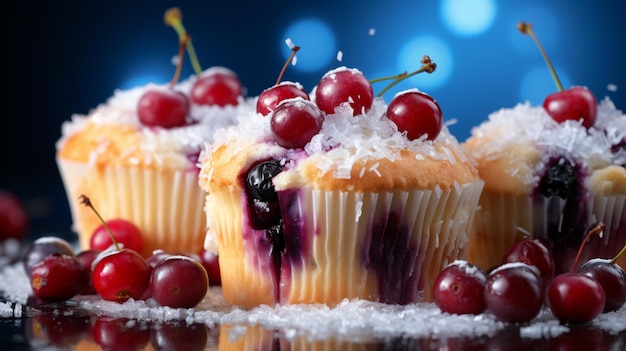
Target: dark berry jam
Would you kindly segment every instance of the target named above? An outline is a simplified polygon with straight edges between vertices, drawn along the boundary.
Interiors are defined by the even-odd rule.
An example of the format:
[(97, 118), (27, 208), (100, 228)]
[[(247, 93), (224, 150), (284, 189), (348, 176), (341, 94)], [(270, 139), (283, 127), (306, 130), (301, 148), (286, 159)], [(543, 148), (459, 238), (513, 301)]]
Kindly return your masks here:
[(535, 215), (540, 215), (545, 211), (544, 223), (537, 223), (538, 227), (534, 228), (534, 236), (546, 240), (550, 245), (555, 257), (556, 273), (571, 271), (574, 258), (589, 227), (589, 196), (585, 188), (583, 179), (586, 175), (581, 166), (562, 157), (555, 157), (547, 162), (539, 180), (537, 187), (533, 190), (533, 200), (540, 213)]

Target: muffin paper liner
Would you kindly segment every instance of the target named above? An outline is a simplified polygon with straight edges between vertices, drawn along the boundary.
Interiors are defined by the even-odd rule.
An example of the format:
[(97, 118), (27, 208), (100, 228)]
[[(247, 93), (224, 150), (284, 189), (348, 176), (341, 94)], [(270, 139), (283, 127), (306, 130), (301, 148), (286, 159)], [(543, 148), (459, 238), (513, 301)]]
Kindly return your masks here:
[(318, 190), (309, 188), (280, 191), (279, 196), (285, 229), (285, 248), (277, 262), (264, 232), (247, 229), (246, 216), (242, 216), (245, 206), (241, 189), (233, 187), (212, 192), (207, 198), (207, 210), (212, 218), (210, 225), (217, 238), (224, 296), (228, 302), (248, 307), (272, 301), (284, 304), (319, 303), (334, 305), (345, 299), (356, 298), (389, 303), (408, 303), (420, 301), (432, 301), (432, 287), (438, 273), (449, 263), (463, 256), (475, 210), (483, 185), (482, 180), (448, 189), (417, 190), (376, 193), (364, 193)]
[[(544, 238), (549, 233), (548, 222), (558, 221), (566, 209), (566, 201), (558, 197), (533, 199), (527, 194), (517, 196), (503, 195), (483, 192), (475, 220), (474, 230), (471, 234), (467, 252), (467, 260), (485, 269), (489, 269), (500, 264), (505, 253), (515, 242), (526, 236), (535, 236)], [(587, 229), (602, 221), (606, 226), (602, 237), (592, 237), (585, 245), (580, 264), (591, 257), (612, 258), (626, 243), (626, 196), (622, 195), (589, 197), (588, 201), (579, 203), (581, 213), (576, 218), (580, 223), (581, 230), (579, 234), (579, 240), (568, 247), (554, 247), (558, 251), (566, 251), (567, 262), (556, 263), (564, 270), (570, 268)], [(622, 267), (626, 266), (626, 257), (620, 257), (618, 262)]]
[(81, 204), (78, 199), (81, 194), (89, 197), (93, 205), (105, 220), (120, 218), (128, 220), (138, 226), (142, 233), (143, 247), (141, 254), (145, 257), (150, 256), (154, 250), (161, 249), (167, 252), (178, 253), (197, 253), (202, 249), (206, 228), (206, 219), (203, 209), (205, 193), (199, 186), (197, 173), (189, 171), (155, 170), (138, 167), (127, 167), (119, 166), (97, 167), (88, 164), (58, 159), (57, 161), (66, 191), (73, 220), (73, 229), (78, 235), (81, 249), (88, 249), (91, 234), (101, 223), (92, 210)]

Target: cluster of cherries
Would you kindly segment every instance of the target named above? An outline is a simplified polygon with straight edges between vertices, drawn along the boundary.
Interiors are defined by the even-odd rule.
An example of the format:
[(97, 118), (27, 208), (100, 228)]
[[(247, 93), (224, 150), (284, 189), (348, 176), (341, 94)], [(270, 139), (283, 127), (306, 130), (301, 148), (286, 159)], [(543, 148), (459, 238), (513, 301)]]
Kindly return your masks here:
[[(404, 79), (421, 72), (433, 72), (437, 65), (426, 55), (422, 61), (423, 66), (415, 72), (407, 73), (372, 81), (368, 80), (359, 70), (342, 67), (327, 72), (313, 89), (314, 99), (310, 99), (309, 95), (300, 84), (291, 82), (282, 82), (281, 78), (286, 66), (284, 66), (275, 85), (266, 89), (259, 95), (256, 108), (257, 112), (270, 118), (270, 127), (277, 144), (287, 148), (302, 148), (321, 130), (324, 115), (334, 113), (339, 106), (349, 104), (354, 116), (368, 112), (373, 105), (374, 99), (372, 83), (381, 80), (394, 79), (389, 88)], [(441, 130), (443, 121), (442, 112), (438, 103), (428, 94), (414, 90), (398, 93), (388, 105), (386, 116), (393, 121), (401, 132), (406, 132), (408, 138), (412, 140), (422, 138), (434, 141)], [(300, 47), (294, 46), (286, 65)], [(387, 90), (385, 88), (379, 96)]]
[[(221, 285), (219, 266), (216, 255), (204, 250), (199, 253), (168, 253), (158, 249), (147, 259), (140, 255), (143, 244), (140, 230), (131, 222), (121, 219), (113, 219), (102, 223), (92, 234), (89, 249), (75, 253), (68, 242), (58, 237), (50, 236), (40, 238), (33, 242), (24, 253), (23, 260), (24, 267), (29, 276), (34, 296), (43, 301), (64, 301), (81, 294), (98, 294), (102, 299), (122, 303), (130, 299), (141, 300), (152, 298), (161, 305), (176, 308), (190, 308), (196, 306), (206, 295), (209, 285)], [(81, 202), (96, 211), (88, 198), (82, 195)]]
[[(228, 69), (220, 67), (214, 67), (205, 71), (200, 68), (189, 36), (182, 25), (182, 14), (179, 8), (174, 7), (167, 10), (165, 14), (165, 23), (174, 28), (180, 35), (179, 48), (179, 58), (176, 72), (167, 89), (152, 89), (145, 92), (140, 98), (137, 105), (137, 114), (142, 124), (152, 127), (171, 128), (183, 126), (193, 122), (189, 117), (191, 104), (213, 106), (237, 105), (243, 92), (242, 86), (236, 74)], [(188, 95), (174, 88), (179, 78), (184, 55), (186, 49), (188, 49), (197, 77)]]
[[(526, 237), (513, 245), (503, 256), (501, 265), (487, 272), (466, 261), (458, 260), (445, 267), (434, 282), (433, 294), (436, 305), (444, 312), (456, 314), (479, 314), (486, 311), (501, 321), (513, 323), (526, 323), (535, 318), (544, 307), (548, 308), (559, 321), (565, 324), (581, 324), (590, 322), (601, 313), (619, 310), (626, 301), (626, 273), (615, 261), (626, 249), (626, 245), (614, 259), (591, 259), (578, 267), (578, 259), (574, 264), (573, 271), (555, 274), (555, 262), (550, 248), (541, 239)], [(579, 256), (586, 241), (591, 235), (601, 235), (605, 225), (601, 223), (589, 231), (579, 250)]]

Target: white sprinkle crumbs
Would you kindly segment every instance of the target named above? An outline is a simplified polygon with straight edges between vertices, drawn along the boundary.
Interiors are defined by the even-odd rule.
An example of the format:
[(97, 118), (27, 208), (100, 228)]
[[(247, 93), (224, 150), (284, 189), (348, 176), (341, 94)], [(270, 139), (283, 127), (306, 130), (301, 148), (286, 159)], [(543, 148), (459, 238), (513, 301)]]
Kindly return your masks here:
[(291, 61), (291, 63), (294, 67), (297, 63), (297, 55), (294, 55)]
[(607, 85), (607, 90), (611, 91), (612, 92), (616, 92), (618, 90), (618, 86), (616, 84), (612, 84), (612, 83)]
[(368, 31), (368, 35), (372, 36), (376, 34), (376, 29), (374, 28), (370, 28)]
[(343, 57), (343, 53), (342, 51), (338, 51), (337, 55), (336, 57), (337, 61), (341, 62)]
[(285, 42), (289, 49), (293, 49), (295, 46), (296, 45), (292, 42), (291, 38), (287, 38), (285, 41)]

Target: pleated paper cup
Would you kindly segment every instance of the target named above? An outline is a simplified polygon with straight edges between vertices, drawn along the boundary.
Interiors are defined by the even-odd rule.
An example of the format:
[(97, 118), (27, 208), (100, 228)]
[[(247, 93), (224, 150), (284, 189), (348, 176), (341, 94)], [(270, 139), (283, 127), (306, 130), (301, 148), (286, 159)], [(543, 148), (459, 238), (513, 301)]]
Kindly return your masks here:
[[(371, 193), (328, 191), (304, 188), (296, 190), (279, 192), (286, 231), (286, 247), (281, 266), (280, 302), (284, 304), (317, 303), (335, 305), (345, 299), (362, 299), (397, 304), (403, 304), (421, 301), (432, 301), (432, 288), (437, 275), (449, 263), (463, 256), (477, 203), (483, 186), (482, 180), (449, 189), (418, 190)], [(295, 231), (286, 229), (295, 226), (300, 227)]]
[(91, 234), (101, 223), (92, 210), (81, 204), (78, 199), (80, 195), (88, 196), (94, 206), (105, 220), (119, 218), (131, 221), (141, 230), (143, 242), (142, 256), (149, 257), (157, 248), (168, 252), (195, 253), (202, 249), (206, 230), (206, 217), (204, 211), (205, 192), (198, 186), (198, 173), (187, 171), (146, 169), (141, 167), (109, 166), (100, 167), (61, 159), (56, 159), (67, 194), (73, 221), (73, 229), (78, 235), (81, 249), (89, 248)]
[[(583, 254), (580, 260), (581, 264), (591, 257), (613, 258), (626, 243), (626, 196), (622, 195), (592, 197), (584, 202), (570, 201), (576, 206), (577, 216), (567, 213), (573, 209), (565, 205), (566, 201), (558, 196), (532, 198), (528, 193), (515, 196), (483, 192), (467, 251), (467, 260), (487, 270), (501, 264), (503, 256), (514, 243), (526, 236), (542, 238), (552, 243), (556, 261), (556, 268), (558, 272), (570, 271), (587, 230), (601, 222), (606, 225), (602, 236), (591, 237), (583, 248)], [(569, 218), (569, 227), (574, 228), (567, 238), (555, 233), (555, 228), (563, 227), (564, 218)], [(626, 258), (620, 257), (619, 264), (626, 267)]]
[(254, 307), (263, 304), (272, 306), (276, 304), (278, 293), (277, 286), (278, 282), (277, 267), (272, 258), (272, 246), (266, 237), (265, 230), (253, 230), (247, 222), (247, 216), (243, 216), (244, 206), (243, 200), (245, 195), (240, 187), (234, 186), (227, 186), (213, 190), (206, 198), (206, 208), (210, 229), (207, 239), (215, 236), (219, 256), (220, 271), (223, 295), (226, 302), (246, 308)]

